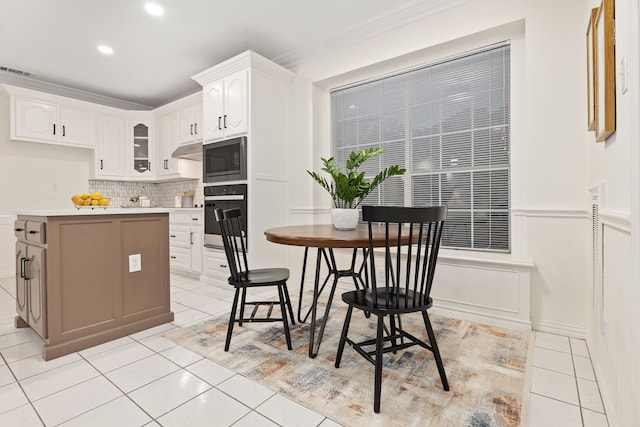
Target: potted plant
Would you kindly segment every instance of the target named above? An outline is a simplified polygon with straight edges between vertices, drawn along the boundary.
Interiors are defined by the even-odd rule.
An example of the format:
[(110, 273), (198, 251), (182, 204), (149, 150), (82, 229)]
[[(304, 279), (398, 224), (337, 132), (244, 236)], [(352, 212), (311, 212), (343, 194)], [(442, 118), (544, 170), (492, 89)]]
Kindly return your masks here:
[(406, 170), (396, 165), (389, 166), (370, 179), (365, 177), (365, 173), (358, 169), (366, 160), (383, 152), (382, 148), (369, 148), (358, 151), (352, 151), (346, 161), (346, 174), (337, 166), (333, 157), (328, 159), (322, 158), (323, 166), (322, 170), (331, 176), (333, 182), (328, 182), (327, 179), (315, 172), (307, 171), (313, 179), (317, 182), (330, 194), (333, 201), (334, 209), (332, 209), (332, 222), (337, 229), (353, 229), (358, 223), (358, 212), (357, 208), (366, 197), (385, 180), (392, 176), (404, 174)]

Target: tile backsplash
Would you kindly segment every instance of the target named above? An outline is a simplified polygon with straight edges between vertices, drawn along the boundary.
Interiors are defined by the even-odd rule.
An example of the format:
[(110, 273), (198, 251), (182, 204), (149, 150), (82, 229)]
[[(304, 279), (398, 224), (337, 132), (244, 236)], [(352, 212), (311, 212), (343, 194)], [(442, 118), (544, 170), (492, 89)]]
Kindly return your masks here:
[(127, 181), (118, 181), (88, 180), (89, 192), (100, 192), (106, 197), (111, 198), (110, 206), (117, 207), (134, 204), (129, 200), (134, 197), (145, 196), (149, 198), (152, 206), (171, 208), (175, 206), (175, 197), (183, 195), (185, 191), (193, 190), (195, 194), (193, 199), (196, 206), (204, 205), (203, 186), (201, 180), (194, 180), (188, 180), (174, 181), (163, 183), (133, 182)]

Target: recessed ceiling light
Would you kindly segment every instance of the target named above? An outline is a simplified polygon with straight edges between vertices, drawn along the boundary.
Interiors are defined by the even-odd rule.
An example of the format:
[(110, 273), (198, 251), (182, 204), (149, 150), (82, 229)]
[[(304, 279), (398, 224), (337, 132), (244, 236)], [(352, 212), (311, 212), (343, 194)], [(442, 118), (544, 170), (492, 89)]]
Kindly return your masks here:
[(162, 16), (164, 13), (164, 9), (159, 5), (155, 3), (146, 3), (145, 6), (146, 11), (150, 14), (156, 16)]
[(114, 52), (112, 48), (106, 45), (99, 45), (97, 49), (102, 53), (107, 55), (111, 55)]

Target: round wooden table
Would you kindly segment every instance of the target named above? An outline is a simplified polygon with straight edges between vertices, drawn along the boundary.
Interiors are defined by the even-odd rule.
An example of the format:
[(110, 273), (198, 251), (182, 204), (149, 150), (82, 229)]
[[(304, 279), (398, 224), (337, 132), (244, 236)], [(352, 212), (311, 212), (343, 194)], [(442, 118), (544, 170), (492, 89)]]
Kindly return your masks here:
[[(369, 244), (367, 224), (360, 224), (353, 230), (337, 230), (332, 224), (310, 224), (308, 225), (297, 225), (280, 227), (268, 229), (264, 233), (268, 241), (281, 244), (296, 246), (319, 248), (367, 248)], [(385, 245), (385, 229), (381, 226), (373, 226), (374, 247), (380, 247)], [(396, 243), (395, 234), (391, 231), (389, 238), (391, 245)], [(408, 242), (408, 235), (402, 238)]]
[[(357, 289), (368, 285), (368, 273), (367, 262), (369, 241), (367, 224), (360, 224), (353, 230), (337, 230), (332, 224), (310, 224), (279, 227), (268, 229), (264, 233), (268, 241), (275, 243), (293, 246), (305, 247), (298, 308), (298, 321), (303, 324), (311, 313), (311, 320), (309, 350), (309, 357), (315, 358), (318, 352), (339, 278), (344, 277), (351, 277)], [(301, 316), (303, 294), (308, 252), (309, 248), (317, 248), (316, 269), (315, 274), (313, 298), (305, 316)], [(333, 280), (324, 315), (318, 332), (317, 343), (315, 343), (317, 307), (318, 299), (332, 275)], [(353, 254), (349, 269), (338, 270), (332, 249), (347, 248), (353, 249)], [(381, 226), (373, 226), (373, 241), (374, 247), (380, 247), (386, 245), (385, 228)], [(321, 262), (323, 258), (329, 272), (320, 286)], [(362, 249), (363, 259), (360, 267), (356, 268), (357, 249)], [(394, 245), (397, 240), (394, 233), (390, 231), (389, 242)], [(408, 241), (408, 236), (403, 236), (403, 240)]]

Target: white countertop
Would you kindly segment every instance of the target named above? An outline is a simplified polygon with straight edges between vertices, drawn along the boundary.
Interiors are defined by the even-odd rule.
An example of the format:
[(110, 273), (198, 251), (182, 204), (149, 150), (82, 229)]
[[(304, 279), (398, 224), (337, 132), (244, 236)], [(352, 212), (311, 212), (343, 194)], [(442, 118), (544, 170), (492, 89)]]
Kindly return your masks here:
[(72, 216), (95, 215), (110, 215), (133, 214), (145, 214), (166, 213), (170, 213), (172, 209), (168, 208), (105, 208), (96, 207), (94, 208), (86, 208), (62, 210), (20, 210), (15, 212), (16, 215), (35, 216)]

